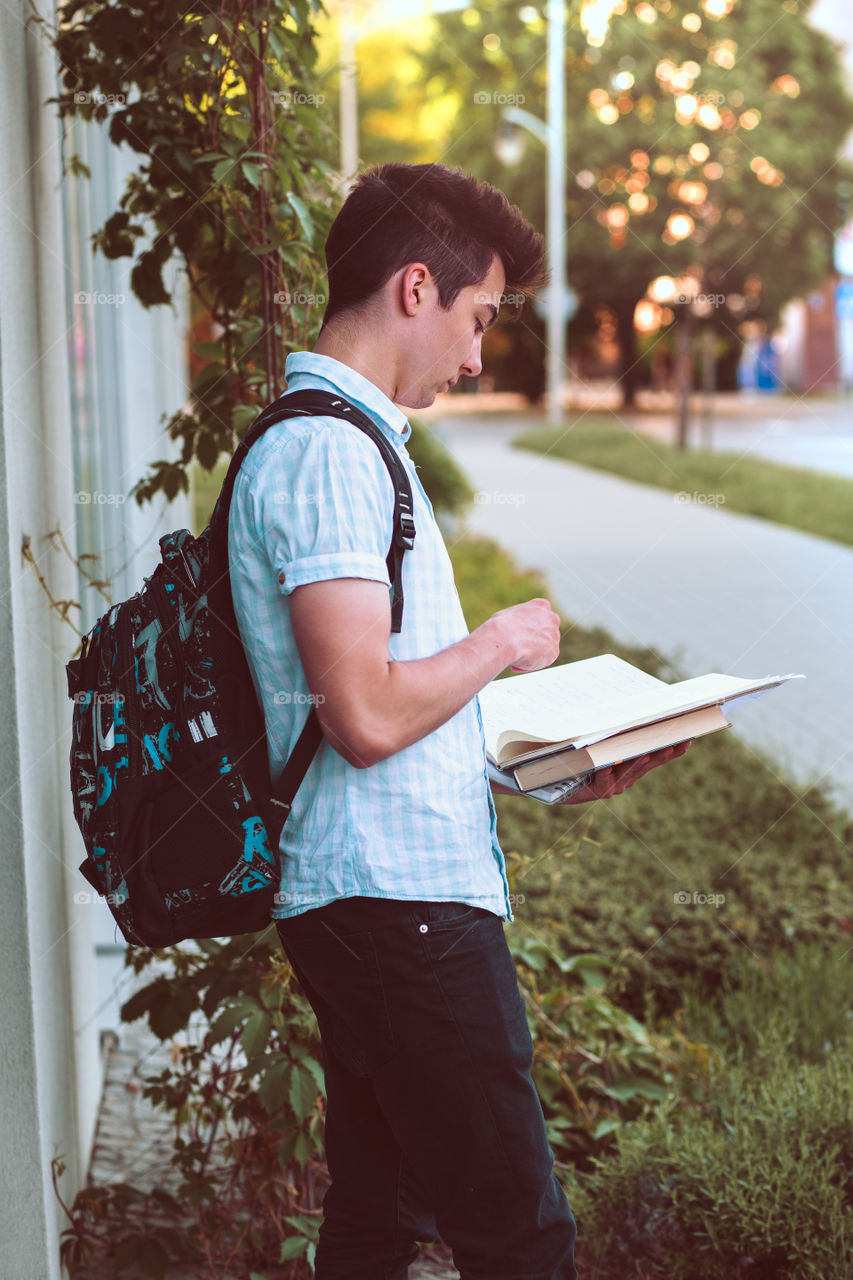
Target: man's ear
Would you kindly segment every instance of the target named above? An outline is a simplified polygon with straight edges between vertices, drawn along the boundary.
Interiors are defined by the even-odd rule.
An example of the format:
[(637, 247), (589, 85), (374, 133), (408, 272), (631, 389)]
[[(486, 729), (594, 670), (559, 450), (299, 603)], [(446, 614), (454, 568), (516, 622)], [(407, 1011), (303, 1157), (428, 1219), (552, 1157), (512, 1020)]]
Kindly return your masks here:
[(399, 298), (404, 314), (413, 317), (422, 306), (425, 298), (425, 289), (431, 282), (431, 275), (428, 268), (422, 263), (411, 263), (402, 270), (399, 283)]

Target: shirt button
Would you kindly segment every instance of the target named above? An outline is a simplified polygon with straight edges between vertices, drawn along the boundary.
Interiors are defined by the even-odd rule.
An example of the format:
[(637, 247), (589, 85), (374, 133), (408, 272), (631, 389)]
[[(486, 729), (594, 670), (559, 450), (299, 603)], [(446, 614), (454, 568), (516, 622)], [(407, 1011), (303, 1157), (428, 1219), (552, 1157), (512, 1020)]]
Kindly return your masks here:
[(279, 575), (278, 580), (280, 584), (284, 584), (285, 580), (285, 575), (282, 571)]
[(428, 933), (428, 925), (424, 923), (419, 926), (419, 931), (422, 933)]

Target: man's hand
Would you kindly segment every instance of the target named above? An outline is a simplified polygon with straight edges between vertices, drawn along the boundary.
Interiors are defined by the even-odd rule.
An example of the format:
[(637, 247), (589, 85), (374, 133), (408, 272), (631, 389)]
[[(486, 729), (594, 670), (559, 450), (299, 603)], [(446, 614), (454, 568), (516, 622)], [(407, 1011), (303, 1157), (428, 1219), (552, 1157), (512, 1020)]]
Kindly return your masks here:
[(541, 669), (553, 663), (559, 654), (560, 630), (560, 618), (545, 598), (534, 598), (529, 601), (503, 609), (491, 616), (486, 625), (499, 634), (513, 656), (510, 671), (520, 673)]
[(565, 805), (581, 804), (593, 800), (608, 799), (621, 794), (652, 769), (684, 754), (690, 745), (688, 741), (597, 771), (593, 776), (589, 784), (559, 803)]

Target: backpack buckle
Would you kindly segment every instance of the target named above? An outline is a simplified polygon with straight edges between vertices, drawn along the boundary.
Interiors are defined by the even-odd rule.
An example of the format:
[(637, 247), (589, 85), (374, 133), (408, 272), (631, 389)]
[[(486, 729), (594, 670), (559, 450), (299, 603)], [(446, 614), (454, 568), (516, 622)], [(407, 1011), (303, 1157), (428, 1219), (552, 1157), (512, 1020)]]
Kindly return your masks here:
[(413, 547), (416, 530), (414, 519), (411, 513), (403, 510), (400, 514), (400, 524), (399, 531), (396, 537), (397, 544), (410, 551)]

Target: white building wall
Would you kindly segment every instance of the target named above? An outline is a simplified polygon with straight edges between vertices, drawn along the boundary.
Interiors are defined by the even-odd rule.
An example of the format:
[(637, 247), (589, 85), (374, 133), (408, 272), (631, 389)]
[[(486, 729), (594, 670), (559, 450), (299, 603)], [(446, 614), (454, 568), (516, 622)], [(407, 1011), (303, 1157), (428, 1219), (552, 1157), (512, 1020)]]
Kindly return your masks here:
[[(185, 501), (164, 512), (162, 501), (139, 511), (135, 503), (112, 504), (96, 524), (88, 526), (75, 496), (84, 488), (126, 494), (149, 460), (175, 455), (162, 433), (160, 413), (180, 407), (186, 396), (183, 305), (146, 312), (130, 299), (128, 260), (107, 264), (92, 258), (87, 236), (116, 208), (130, 156), (117, 154), (97, 127), (90, 127), (89, 147), (97, 180), (74, 183), (86, 214), (74, 220), (61, 170), (61, 127), (49, 98), (57, 93), (54, 55), (36, 26), (24, 27), (32, 11), (26, 0), (11, 0), (0, 11), (0, 73), (8, 90), (0, 98), (0, 718), (0, 1133), (0, 1194), (4, 1225), (0, 1237), (0, 1276), (41, 1280), (59, 1278), (59, 1236), (66, 1222), (52, 1188), (50, 1159), (59, 1154), (67, 1166), (59, 1187), (67, 1203), (84, 1184), (102, 1081), (98, 1029), (117, 1024), (110, 976), (98, 977), (95, 937), (114, 930), (104, 905), (74, 900), (89, 887), (76, 870), (84, 852), (71, 807), (68, 776), (70, 713), (64, 670), (78, 640), (52, 609), (32, 567), (22, 557), (22, 545), (28, 541), (54, 598), (86, 600), (75, 566), (45, 538), (49, 531), (61, 526), (72, 554), (110, 546), (105, 572), (112, 575), (114, 600), (132, 592), (157, 559), (157, 534), (188, 522)], [(97, 346), (81, 340), (71, 298), (88, 287), (76, 267), (84, 263), (96, 275), (104, 270), (128, 300), (117, 309), (90, 303), (84, 327), (101, 336)], [(107, 606), (88, 604), (84, 628)], [(71, 251), (83, 235), (86, 253)]]

